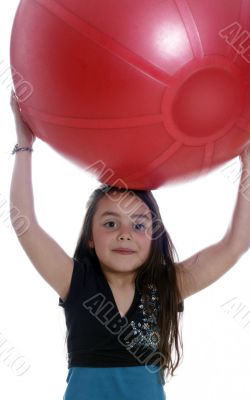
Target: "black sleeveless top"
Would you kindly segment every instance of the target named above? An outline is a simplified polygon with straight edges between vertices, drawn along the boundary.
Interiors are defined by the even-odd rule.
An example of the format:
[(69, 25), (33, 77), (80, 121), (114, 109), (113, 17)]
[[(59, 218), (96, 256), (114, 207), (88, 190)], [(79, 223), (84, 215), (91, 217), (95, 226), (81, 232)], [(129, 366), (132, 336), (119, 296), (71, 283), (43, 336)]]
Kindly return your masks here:
[[(133, 301), (124, 318), (120, 315), (111, 289), (99, 263), (94, 263), (86, 256), (83, 262), (74, 259), (74, 265), (69, 292), (65, 301), (59, 298), (59, 306), (64, 308), (67, 330), (68, 368), (77, 366), (88, 367), (109, 367), (149, 365), (151, 364), (158, 365), (161, 355), (158, 348), (160, 339), (159, 330), (156, 320), (159, 307), (157, 292), (150, 284), (149, 289), (150, 302), (152, 313), (146, 310), (140, 290), (136, 287)], [(183, 311), (183, 301), (179, 306), (179, 311)]]

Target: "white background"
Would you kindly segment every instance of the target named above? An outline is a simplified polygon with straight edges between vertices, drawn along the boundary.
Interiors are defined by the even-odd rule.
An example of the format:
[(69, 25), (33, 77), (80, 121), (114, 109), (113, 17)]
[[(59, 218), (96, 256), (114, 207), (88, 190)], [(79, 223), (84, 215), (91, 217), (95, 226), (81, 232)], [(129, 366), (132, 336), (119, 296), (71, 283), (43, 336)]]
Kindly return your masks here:
[[(9, 194), (14, 158), (10, 153), (16, 142), (15, 128), (9, 103), (10, 87), (7, 73), (3, 73), (3, 65), (9, 65), (9, 42), (12, 23), (18, 1), (0, 2), (0, 72), (0, 108), (1, 112), (0, 159), (0, 236), (1, 240), (0, 267), (0, 398), (6, 400), (20, 399), (33, 400), (62, 400), (66, 386), (67, 366), (66, 362), (65, 329), (63, 310), (58, 305), (58, 295), (41, 277), (32, 265), (18, 241), (9, 221)], [(175, 376), (165, 387), (168, 400), (180, 400), (184, 399), (201, 400), (250, 400), (249, 374), (250, 368), (250, 252), (248, 251), (231, 270), (211, 286), (186, 299), (183, 323), (184, 358)], [(240, 163), (238, 157), (211, 173), (187, 183), (162, 188), (153, 192), (158, 202), (166, 228), (170, 234), (181, 260), (221, 239), (230, 223), (238, 191)], [(91, 193), (98, 185), (98, 181), (62, 157), (38, 138), (34, 144), (33, 163), (33, 183), (36, 213), (41, 226), (72, 256), (84, 217), (86, 201)], [(25, 365), (21, 371), (28, 370), (20, 376), (18, 370), (22, 360)], [(224, 167), (232, 164), (226, 174)], [(211, 259), (211, 269), (216, 267)], [(12, 357), (6, 359), (9, 350)]]

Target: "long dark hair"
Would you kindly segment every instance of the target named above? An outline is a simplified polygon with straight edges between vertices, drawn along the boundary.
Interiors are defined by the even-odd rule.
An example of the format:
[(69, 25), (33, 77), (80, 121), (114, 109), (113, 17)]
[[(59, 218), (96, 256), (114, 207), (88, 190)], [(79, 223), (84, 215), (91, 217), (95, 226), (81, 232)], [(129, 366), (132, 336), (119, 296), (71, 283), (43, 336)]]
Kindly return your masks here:
[[(183, 353), (183, 346), (181, 333), (179, 329), (179, 324), (183, 309), (183, 304), (177, 279), (177, 270), (175, 266), (174, 255), (178, 256), (172, 241), (163, 224), (158, 205), (151, 191), (147, 190), (137, 190), (133, 189), (128, 192), (138, 197), (150, 208), (152, 219), (152, 235), (151, 248), (149, 256), (145, 263), (138, 268), (136, 279), (136, 283), (140, 282), (142, 296), (146, 299), (148, 285), (154, 285), (158, 292), (158, 296), (160, 305), (158, 317), (158, 324), (160, 331), (160, 338), (159, 351), (164, 356), (160, 361), (161, 378), (165, 384), (164, 372), (167, 370), (167, 376), (174, 376), (174, 372), (181, 360), (180, 351), (180, 346)], [(74, 258), (81, 262), (87, 256), (97, 261), (97, 256), (93, 250), (89, 245), (89, 242), (92, 238), (92, 224), (99, 200), (108, 193), (117, 192), (124, 193), (128, 189), (102, 184), (91, 194), (86, 205), (86, 211), (83, 223), (78, 239), (74, 254)], [(172, 359), (172, 351), (175, 345), (177, 359), (175, 364)]]

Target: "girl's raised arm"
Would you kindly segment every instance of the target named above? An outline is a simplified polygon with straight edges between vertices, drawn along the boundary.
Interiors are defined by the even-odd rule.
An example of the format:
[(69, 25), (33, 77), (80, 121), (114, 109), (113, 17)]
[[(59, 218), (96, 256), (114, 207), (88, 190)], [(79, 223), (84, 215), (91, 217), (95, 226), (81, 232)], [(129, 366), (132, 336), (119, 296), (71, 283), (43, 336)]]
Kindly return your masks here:
[(242, 168), (236, 204), (233, 213), (232, 220), (223, 238), (218, 242), (208, 247), (201, 250), (187, 259), (179, 263), (176, 263), (178, 281), (182, 297), (184, 299), (207, 287), (216, 281), (221, 277), (235, 265), (244, 253), (248, 251), (250, 247), (250, 146), (248, 146), (240, 156)]
[[(32, 184), (32, 152), (28, 151), (19, 151), (15, 153), (15, 161), (12, 178), (10, 192), (10, 214), (11, 222), (20, 243), (34, 266), (40, 274), (64, 301), (69, 289), (73, 268), (73, 260), (64, 251), (40, 226), (37, 220), (35, 212), (33, 191)], [(14, 115), (16, 128), (17, 138), (19, 147), (32, 147), (35, 137), (30, 129), (23, 119), (14, 93), (12, 91), (11, 96), (11, 107)], [(23, 223), (20, 229), (21, 220)]]

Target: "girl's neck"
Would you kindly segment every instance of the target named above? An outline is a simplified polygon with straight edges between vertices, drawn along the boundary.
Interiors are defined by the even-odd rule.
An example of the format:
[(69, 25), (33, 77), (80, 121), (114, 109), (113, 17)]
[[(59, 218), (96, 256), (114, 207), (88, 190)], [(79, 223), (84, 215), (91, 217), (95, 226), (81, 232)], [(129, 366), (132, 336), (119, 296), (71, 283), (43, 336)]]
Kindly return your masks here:
[(102, 271), (111, 287), (123, 289), (130, 288), (135, 286), (135, 281), (136, 273), (135, 271), (125, 272), (119, 272), (110, 270), (110, 269), (103, 265), (101, 265), (101, 267)]

